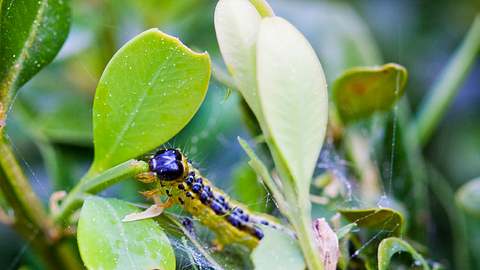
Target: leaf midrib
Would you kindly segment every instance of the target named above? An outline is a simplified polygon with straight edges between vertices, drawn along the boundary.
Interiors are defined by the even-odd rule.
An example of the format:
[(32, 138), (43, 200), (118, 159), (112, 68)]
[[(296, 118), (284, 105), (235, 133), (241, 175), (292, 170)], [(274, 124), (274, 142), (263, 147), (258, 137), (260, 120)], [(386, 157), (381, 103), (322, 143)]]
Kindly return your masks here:
[(115, 210), (110, 204), (109, 202), (102, 199), (104, 202), (108, 210), (112, 215), (115, 219), (115, 227), (119, 230), (119, 234), (121, 238), (124, 243), (124, 248), (125, 252), (127, 255), (128, 260), (132, 268), (133, 269), (137, 269), (133, 260), (133, 259), (130, 254), (128, 246), (128, 240), (125, 236), (126, 232), (123, 226), (122, 227), (122, 222), (120, 218), (117, 214)]
[(120, 144), (121, 141), (125, 135), (131, 125), (136, 118), (138, 114), (139, 108), (143, 105), (145, 100), (149, 93), (153, 88), (153, 83), (157, 80), (161, 73), (164, 69), (164, 67), (170, 63), (174, 52), (170, 52), (170, 54), (166, 57), (167, 61), (160, 64), (157, 70), (150, 80), (148, 81), (147, 85), (148, 85), (136, 104), (133, 111), (138, 113), (131, 113), (125, 124), (122, 128), (115, 140), (115, 141), (111, 146), (105, 155), (105, 159), (103, 159), (102, 165), (111, 161), (112, 153), (114, 153)]
[(12, 65), (9, 72), (8, 72), (4, 82), (2, 82), (2, 86), (0, 90), (0, 97), (2, 101), (6, 96), (7, 100), (3, 103), (7, 104), (9, 101), (9, 93), (12, 93), (12, 89), (17, 81), (23, 65), (27, 57), (29, 48), (31, 47), (37, 36), (39, 29), (44, 17), (45, 9), (47, 5), (48, 0), (42, 0), (42, 1), (37, 11), (35, 18), (32, 23), (27, 40), (21, 50), (18, 59)]

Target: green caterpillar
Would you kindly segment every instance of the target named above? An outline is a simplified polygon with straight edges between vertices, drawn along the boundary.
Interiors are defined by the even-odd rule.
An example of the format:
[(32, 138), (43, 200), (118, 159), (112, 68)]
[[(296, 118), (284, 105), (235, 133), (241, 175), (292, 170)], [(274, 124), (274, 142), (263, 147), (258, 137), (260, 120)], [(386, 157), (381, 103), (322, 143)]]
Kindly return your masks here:
[[(150, 171), (137, 177), (140, 181), (147, 183), (154, 183), (157, 187), (143, 193), (146, 197), (156, 197), (156, 195), (165, 195), (169, 197), (166, 203), (157, 202), (157, 206), (151, 206), (160, 210), (151, 216), (157, 215), (164, 209), (176, 203), (180, 205), (189, 213), (196, 218), (204, 225), (216, 233), (217, 238), (215, 243), (220, 250), (225, 244), (237, 243), (252, 249), (257, 246), (264, 234), (259, 224), (277, 228), (281, 227), (269, 216), (250, 212), (247, 207), (238, 202), (230, 199), (220, 190), (215, 187), (195, 169), (184, 155), (178, 149), (165, 149), (159, 151), (148, 160)], [(126, 220), (133, 220), (137, 218), (127, 216)]]

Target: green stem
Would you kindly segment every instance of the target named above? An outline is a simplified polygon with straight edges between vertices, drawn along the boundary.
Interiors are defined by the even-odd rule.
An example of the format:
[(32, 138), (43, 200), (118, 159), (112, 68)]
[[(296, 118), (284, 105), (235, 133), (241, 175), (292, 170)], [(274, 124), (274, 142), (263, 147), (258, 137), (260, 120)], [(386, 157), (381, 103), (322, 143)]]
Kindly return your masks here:
[(265, 0), (250, 0), (250, 2), (254, 5), (258, 12), (262, 17), (270, 17), (275, 15), (272, 9)]
[(290, 221), (295, 229), (299, 242), (300, 247), (303, 253), (308, 269), (313, 270), (323, 270), (324, 268), (323, 262), (321, 261), (320, 256), (319, 250), (314, 240), (312, 229), (312, 224), (311, 220), (306, 216), (310, 217), (310, 213), (306, 213), (307, 208), (302, 210), (304, 211), (299, 211), (302, 216), (296, 220), (290, 220)]
[(218, 64), (212, 63), (212, 76), (219, 82), (227, 87), (231, 89), (238, 90), (238, 88), (235, 83), (234, 78), (232, 77), (221, 67)]
[[(320, 258), (318, 248), (313, 237), (311, 217), (311, 207), (309, 197), (305, 196), (307, 198), (299, 198), (292, 181), (282, 181), (282, 188), (273, 180), (264, 164), (260, 160), (255, 153), (250, 147), (247, 142), (239, 137), (238, 139), (240, 144), (250, 158), (249, 164), (266, 185), (272, 194), (282, 214), (287, 217), (289, 221), (293, 226), (297, 234), (300, 246), (304, 255), (305, 260), (310, 270), (324, 270), (323, 263)], [(284, 177), (288, 177), (287, 175), (280, 173)]]
[(62, 242), (57, 242), (60, 235), (59, 230), (55, 226), (43, 207), (42, 203), (33, 190), (16, 159), (10, 146), (2, 134), (0, 138), (0, 190), (3, 192), (5, 199), (14, 211), (15, 215), (13, 227), (25, 240), (32, 244), (37, 253), (41, 255), (42, 260), (49, 269), (79, 269), (81, 264), (73, 250), (63, 245)]
[(65, 221), (71, 213), (77, 209), (82, 205), (85, 194), (89, 193), (93, 194), (101, 191), (123, 180), (133, 177), (138, 174), (149, 170), (147, 162), (136, 160), (130, 160), (105, 171), (97, 176), (91, 177), (88, 175), (80, 180), (80, 181), (67, 196), (61, 206), (59, 212), (55, 214), (54, 218), (55, 222)]
[(419, 138), (420, 145), (425, 145), (428, 141), (443, 116), (459, 90), (461, 85), (475, 62), (478, 53), (480, 49), (480, 15), (477, 15), (470, 29), (463, 42), (440, 75), (440, 79), (435, 83), (432, 89), (428, 92), (428, 96), (424, 99), (420, 107), (420, 110), (416, 119), (410, 126), (408, 132), (413, 134)]

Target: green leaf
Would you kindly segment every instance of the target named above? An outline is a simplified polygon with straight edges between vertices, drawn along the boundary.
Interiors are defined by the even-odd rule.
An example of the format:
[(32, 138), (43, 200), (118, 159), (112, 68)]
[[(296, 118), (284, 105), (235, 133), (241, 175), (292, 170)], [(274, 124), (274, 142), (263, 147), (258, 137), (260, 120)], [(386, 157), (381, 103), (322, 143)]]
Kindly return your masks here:
[(456, 193), (456, 200), (458, 205), (462, 208), (469, 214), (478, 218), (480, 218), (480, 177), (468, 182), (461, 187)]
[(335, 80), (333, 87), (333, 100), (342, 119), (346, 122), (366, 118), (379, 111), (389, 111), (395, 103), (404, 94), (404, 88), (407, 78), (407, 72), (405, 68), (396, 64), (390, 63), (385, 65), (377, 67), (360, 67), (352, 68), (344, 72), (339, 78)]
[(151, 219), (132, 222), (121, 222), (122, 218), (126, 215), (140, 210), (126, 202), (114, 199), (106, 199), (98, 197), (89, 197), (85, 202), (82, 209), (78, 226), (78, 243), (82, 259), (88, 269), (175, 269), (175, 255), (168, 239), (163, 230), (155, 221)]
[[(1, 2), (0, 25), (0, 39), (2, 43), (0, 47), (0, 100), (6, 105), (10, 101), (4, 102), (5, 98), (9, 99), (8, 96), (12, 96), (14, 91), (20, 87), (38, 72), (46, 65), (51, 62), (60, 49), (68, 34), (70, 23), (70, 16), (69, 1), (49, 0), (27, 0), (23, 1), (9, 0), (5, 0)], [(3, 113), (0, 109), (0, 118)]]
[(378, 248), (378, 270), (384, 270), (391, 269), (390, 264), (391, 258), (397, 253), (402, 252), (406, 252), (410, 254), (414, 260), (414, 265), (421, 265), (423, 269), (427, 270), (431, 269), (430, 268), (427, 263), (419, 253), (412, 247), (406, 242), (398, 238), (393, 237), (389, 238), (383, 239)]
[(339, 213), (350, 222), (355, 223), (360, 227), (372, 229), (389, 230), (393, 235), (398, 236), (402, 235), (404, 224), (404, 219), (402, 215), (395, 210), (388, 208), (373, 208), (369, 209), (339, 209)]
[(228, 70), (234, 79), (236, 85), (247, 103), (254, 113), (260, 124), (264, 123), (258, 95), (257, 84), (255, 71), (256, 69), (256, 44), (261, 18), (254, 5), (247, 0), (220, 0), (216, 7), (214, 21), (217, 38), (220, 50)]
[(286, 234), (278, 230), (266, 227), (262, 227), (265, 234), (264, 237), (256, 249), (252, 252), (251, 257), (256, 269), (297, 270), (303, 270), (306, 268), (302, 253), (296, 241)]
[(313, 171), (324, 140), (328, 115), (328, 99), (327, 86), (322, 68), (314, 51), (308, 42), (298, 30), (284, 19), (277, 17), (270, 17), (262, 19), (257, 46), (257, 74), (259, 93), (263, 112), (269, 132), (275, 146), (279, 151), (281, 156), (295, 181), (300, 193), (307, 197)]
[(204, 53), (200, 54), (192, 51), (182, 44), (178, 39), (165, 34), (155, 29), (151, 29), (142, 33), (127, 43), (116, 53), (107, 66), (100, 80), (96, 92), (93, 110), (93, 125), (95, 157), (90, 173), (97, 173), (131, 158), (136, 157), (161, 145), (178, 133), (191, 119), (198, 109), (205, 97), (210, 76), (210, 60), (208, 54)]

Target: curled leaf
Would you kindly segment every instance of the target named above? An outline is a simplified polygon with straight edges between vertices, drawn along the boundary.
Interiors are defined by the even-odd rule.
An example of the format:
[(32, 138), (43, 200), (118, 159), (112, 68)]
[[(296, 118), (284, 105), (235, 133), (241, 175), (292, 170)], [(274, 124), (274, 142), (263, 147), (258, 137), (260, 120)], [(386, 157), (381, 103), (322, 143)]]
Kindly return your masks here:
[(393, 105), (404, 93), (404, 88), (407, 78), (407, 72), (405, 68), (397, 64), (390, 63), (385, 65), (377, 67), (360, 67), (352, 68), (344, 72), (333, 84), (333, 99), (339, 113), (343, 121), (347, 122), (366, 118), (379, 111), (387, 111), (391, 109)]
[(338, 239), (336, 233), (331, 229), (329, 225), (324, 218), (318, 218), (313, 223), (313, 231), (314, 235), (319, 251), (321, 258), (321, 260), (324, 264), (324, 270), (335, 270), (337, 265), (340, 254), (339, 245)]
[(406, 252), (410, 254), (414, 260), (414, 265), (422, 266), (423, 270), (429, 270), (430, 268), (427, 263), (419, 253), (412, 247), (406, 242), (399, 238), (393, 237), (389, 238), (383, 239), (378, 248), (378, 269), (383, 270), (392, 269), (390, 265), (391, 258), (397, 253)]
[(340, 214), (350, 222), (355, 223), (360, 227), (372, 229), (389, 230), (394, 236), (399, 236), (402, 234), (404, 222), (404, 219), (401, 213), (393, 209), (389, 208), (371, 208), (367, 209), (339, 209)]

